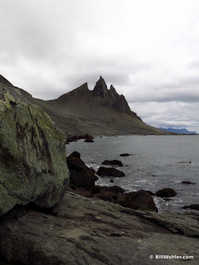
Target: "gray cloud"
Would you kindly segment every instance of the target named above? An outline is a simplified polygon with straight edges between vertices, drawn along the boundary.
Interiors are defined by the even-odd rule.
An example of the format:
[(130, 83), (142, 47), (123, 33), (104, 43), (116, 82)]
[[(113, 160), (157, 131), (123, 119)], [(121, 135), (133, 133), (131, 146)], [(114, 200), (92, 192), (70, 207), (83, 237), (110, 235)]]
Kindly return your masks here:
[(197, 111), (199, 107), (199, 102), (195, 103), (173, 102), (149, 102), (143, 103), (142, 107), (141, 109), (139, 103), (130, 104), (131, 107), (137, 111), (138, 108), (140, 113), (143, 120), (144, 121), (149, 124), (156, 127), (166, 127), (183, 128), (187, 128), (191, 130), (195, 130), (199, 121), (199, 118), (197, 114)]
[(100, 75), (104, 77), (108, 85), (113, 84), (119, 94), (124, 94), (132, 109), (148, 123), (157, 126), (182, 126), (199, 131), (198, 109), (199, 95), (199, 80), (198, 76), (199, 60), (198, 54), (199, 34), (199, 20), (198, 16), (199, 2), (195, 0), (189, 1), (175, 0), (171, 2), (164, 0), (160, 1), (152, 0), (135, 1), (127, 0), (111, 0), (107, 1), (103, 0), (60, 0), (56, 2), (52, 0), (45, 1), (7, 0), (9, 1), (0, 0), (0, 27), (1, 31), (0, 46), (0, 73), (16, 85), (25, 89), (34, 96), (45, 99), (55, 98), (79, 86), (88, 81), (89, 89), (93, 88)]

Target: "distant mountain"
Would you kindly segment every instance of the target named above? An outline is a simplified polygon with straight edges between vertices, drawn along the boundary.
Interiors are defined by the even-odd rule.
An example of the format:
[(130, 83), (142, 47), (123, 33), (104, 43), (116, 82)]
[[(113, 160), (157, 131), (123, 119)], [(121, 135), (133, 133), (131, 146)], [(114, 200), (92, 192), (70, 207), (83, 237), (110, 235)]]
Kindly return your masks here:
[(199, 134), (197, 132), (193, 131), (188, 131), (187, 129), (183, 128), (179, 129), (169, 128), (158, 128), (161, 130), (172, 133), (181, 134), (195, 135)]
[[(124, 96), (118, 94), (112, 84), (109, 90), (104, 80), (101, 76), (93, 90), (89, 90), (87, 83), (85, 83), (79, 87), (53, 100), (44, 100), (33, 98), (29, 93), (22, 89), (18, 88), (25, 98), (32, 103), (40, 106), (43, 110), (47, 112), (54, 122), (68, 135), (82, 135), (88, 133), (94, 136), (99, 135), (114, 135), (137, 134), (166, 134), (163, 131), (145, 124), (137, 114), (131, 110)], [(7, 86), (13, 86), (8, 80), (1, 76), (0, 82)]]

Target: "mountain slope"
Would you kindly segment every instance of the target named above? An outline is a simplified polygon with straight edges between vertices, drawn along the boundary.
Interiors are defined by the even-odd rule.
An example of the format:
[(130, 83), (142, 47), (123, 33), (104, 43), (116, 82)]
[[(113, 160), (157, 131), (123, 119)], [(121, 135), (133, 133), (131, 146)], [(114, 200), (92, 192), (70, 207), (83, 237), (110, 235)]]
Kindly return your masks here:
[[(38, 105), (48, 113), (56, 124), (68, 135), (78, 135), (87, 133), (95, 136), (99, 135), (144, 134), (163, 134), (165, 133), (146, 124), (138, 117), (136, 113), (131, 110), (124, 96), (118, 94), (112, 84), (109, 90), (104, 80), (101, 76), (93, 90), (89, 90), (87, 83), (85, 83), (79, 87), (63, 95), (56, 99), (47, 101), (34, 98), (24, 90), (19, 89), (22, 94), (31, 102)], [(9, 81), (5, 79), (6, 85), (12, 85)]]
[[(130, 108), (124, 96), (118, 94), (112, 84), (109, 90), (104, 80), (101, 76), (93, 90), (89, 90), (87, 83), (85, 83), (79, 87), (65, 94), (54, 100), (46, 101), (47, 105), (43, 106), (56, 123), (58, 123), (62, 129), (71, 135), (88, 133), (94, 135), (99, 135), (104, 134), (108, 135), (119, 134), (160, 134), (159, 130), (145, 124)], [(43, 102), (39, 102), (40, 106), (42, 103)]]

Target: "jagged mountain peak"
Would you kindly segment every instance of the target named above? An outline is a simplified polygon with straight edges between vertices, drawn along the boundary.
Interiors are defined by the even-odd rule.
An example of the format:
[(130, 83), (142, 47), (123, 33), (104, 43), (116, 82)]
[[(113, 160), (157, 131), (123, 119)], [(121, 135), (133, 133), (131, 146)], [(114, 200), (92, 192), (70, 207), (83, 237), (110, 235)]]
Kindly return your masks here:
[(62, 95), (58, 98), (56, 100), (63, 103), (71, 98), (77, 98), (81, 99), (86, 98), (90, 90), (88, 88), (88, 84), (86, 81), (85, 83), (73, 90), (69, 92)]
[(110, 86), (110, 88), (109, 90), (105, 81), (101, 75), (98, 81), (97, 81), (95, 86), (93, 90), (93, 96), (96, 98), (98, 98), (98, 105), (101, 101), (101, 105), (104, 106), (108, 107), (115, 111), (120, 112), (128, 113), (129, 114), (137, 117), (136, 113), (132, 112), (124, 96), (123, 95), (119, 95), (113, 85)]
[(117, 94), (116, 90), (111, 83), (110, 90), (111, 94), (115, 94), (113, 95)]
[(101, 75), (98, 81), (97, 81), (95, 86), (93, 90), (94, 97), (95, 96), (100, 96), (102, 97), (106, 95), (113, 96), (111, 97), (119, 96), (119, 95), (116, 90), (111, 83), (110, 89), (111, 90), (109, 90), (105, 81), (103, 77)]
[[(101, 75), (99, 79), (96, 83), (93, 90), (89, 90), (87, 82), (83, 84), (77, 88), (61, 96), (56, 100), (63, 105), (68, 105), (70, 101), (72, 105), (73, 104), (77, 104), (77, 106), (76, 110), (80, 108), (84, 102), (86, 105), (87, 103), (87, 107), (89, 110), (89, 106), (99, 106), (106, 107), (113, 110), (114, 111), (122, 113), (126, 113), (130, 115), (138, 118), (135, 112), (131, 111), (130, 107), (129, 107), (128, 103), (123, 95), (119, 95), (113, 85), (110, 86), (109, 90), (105, 81)], [(77, 110), (80, 112), (81, 114), (81, 110)]]
[(118, 97), (119, 95), (116, 90), (111, 83), (110, 89), (108, 89), (107, 85), (103, 77), (101, 75), (98, 81), (97, 81), (95, 86), (93, 90), (94, 97), (95, 96), (99, 96), (104, 97), (102, 96), (107, 96), (107, 95), (111, 97)]
[(102, 77), (101, 75), (98, 81), (97, 81), (95, 86), (93, 90), (94, 97), (95, 96), (99, 96), (103, 97), (107, 92), (108, 90), (107, 85), (105, 81)]
[(89, 91), (88, 84), (86, 81), (85, 83), (80, 86), (77, 88), (71, 91), (71, 93), (81, 94)]

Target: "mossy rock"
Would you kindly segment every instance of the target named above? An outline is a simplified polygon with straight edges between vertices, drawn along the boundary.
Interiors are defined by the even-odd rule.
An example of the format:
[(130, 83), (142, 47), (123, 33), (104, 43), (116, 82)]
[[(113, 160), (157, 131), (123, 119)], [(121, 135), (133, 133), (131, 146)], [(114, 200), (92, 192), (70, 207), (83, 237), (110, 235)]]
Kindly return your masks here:
[(65, 136), (55, 125), (47, 114), (43, 110), (24, 99), (19, 89), (0, 83), (0, 215), (4, 214), (16, 205), (25, 205), (33, 201), (37, 206), (47, 208), (52, 207), (57, 204), (65, 192), (68, 182), (68, 172), (66, 160)]

